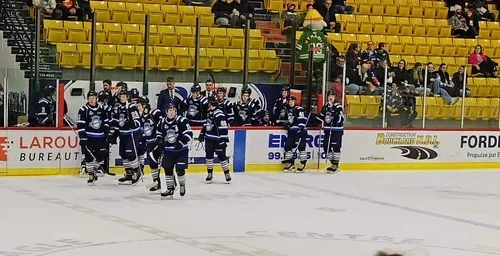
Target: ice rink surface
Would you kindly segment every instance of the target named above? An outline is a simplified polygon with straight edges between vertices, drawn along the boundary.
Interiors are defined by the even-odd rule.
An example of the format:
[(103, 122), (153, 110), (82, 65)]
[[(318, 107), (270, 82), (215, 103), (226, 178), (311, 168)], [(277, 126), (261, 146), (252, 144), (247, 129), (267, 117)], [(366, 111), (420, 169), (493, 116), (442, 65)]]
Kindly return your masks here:
[(161, 200), (159, 195), (150, 195), (145, 188), (151, 181), (150, 177), (145, 177), (145, 182), (135, 187), (116, 185), (117, 177), (104, 177), (93, 187), (86, 186), (86, 179), (75, 177), (17, 177), (0, 179), (0, 256), (49, 255), (85, 256), (92, 255), (118, 255), (122, 256), (155, 255), (206, 256), (212, 255), (309, 256), (329, 255), (370, 256), (380, 249), (403, 252), (413, 250), (409, 255), (465, 256), (500, 255), (500, 172), (458, 171), (454, 172), (347, 172), (331, 175), (316, 173), (295, 174), (257, 173), (234, 174), (231, 185), (223, 184), (223, 174), (217, 173), (213, 184), (204, 184), (205, 175), (199, 174), (187, 175), (187, 196), (180, 198), (177, 191), (175, 200)]

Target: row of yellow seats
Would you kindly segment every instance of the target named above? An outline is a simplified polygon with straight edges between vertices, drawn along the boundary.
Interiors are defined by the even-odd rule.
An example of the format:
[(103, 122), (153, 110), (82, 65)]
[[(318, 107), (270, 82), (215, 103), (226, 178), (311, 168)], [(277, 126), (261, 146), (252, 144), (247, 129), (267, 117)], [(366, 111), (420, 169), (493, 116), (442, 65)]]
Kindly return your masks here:
[(471, 94), (480, 97), (495, 98), (500, 97), (500, 84), (467, 84), (467, 88), (471, 91)]
[(339, 15), (340, 19), (337, 21), (342, 23), (343, 32), (350, 33), (396, 35), (411, 35), (418, 36), (441, 37), (451, 37), (451, 28), (448, 24), (448, 21), (444, 19), (428, 19), (403, 17), (385, 16), (386, 17), (379, 16), (357, 15)]
[(278, 0), (264, 0), (264, 5), (266, 10), (272, 12), (280, 12), (286, 9), (286, 5), (290, 3), (295, 4), (296, 8), (296, 11), (305, 11), (307, 10), (306, 6), (308, 5), (306, 4), (312, 4), (315, 2), (312, 0), (292, 0), (288, 1)]
[[(500, 105), (500, 98), (466, 98), (464, 117), (470, 120), (475, 120), (480, 119), (484, 120), (497, 119)], [(349, 117), (354, 119), (363, 117), (365, 118), (372, 119), (380, 117), (379, 111), (380, 103), (380, 96), (369, 96), (347, 95), (348, 101), (348, 105), (347, 112)], [(455, 105), (447, 105), (441, 97), (426, 97), (426, 118), (431, 119), (460, 119), (462, 111), (462, 100), (461, 97)], [(422, 118), (423, 112), (423, 97), (417, 97), (416, 101), (417, 105), (417, 119)]]
[[(145, 26), (141, 24), (98, 23), (96, 23), (96, 42), (100, 44), (108, 43), (112, 44), (143, 45), (144, 41)], [(85, 22), (48, 20), (44, 20), (45, 36), (45, 40), (49, 43), (71, 42), (74, 43), (86, 43), (90, 42), (91, 36), (91, 22)], [(195, 27), (183, 26), (165, 26), (151, 25), (149, 32), (149, 44), (154, 45), (195, 47)], [(200, 27), (200, 47), (244, 48), (244, 30), (235, 28)], [(250, 48), (255, 49), (262, 49), (265, 44), (265, 39), (261, 34), (261, 29), (252, 29), (250, 32)]]
[[(361, 51), (365, 50), (368, 42), (373, 42), (377, 45), (382, 42), (387, 44), (386, 50), (393, 54), (412, 54), (419, 55), (442, 56), (456, 56), (458, 57), (467, 56), (472, 52), (474, 47), (478, 44), (482, 45), (484, 53), (492, 57), (500, 56), (500, 51), (497, 51), (497, 46), (500, 46), (500, 40), (478, 39), (448, 38), (419, 37), (403, 36), (369, 35), (351, 34), (328, 33), (328, 37), (334, 46), (340, 51), (346, 51), (351, 44), (356, 43), (360, 44)], [(297, 37), (298, 39), (303, 32), (298, 32)]]
[(485, 38), (500, 39), (500, 22), (495, 22), (487, 21), (489, 22), (484, 21), (480, 21), (479, 24), (480, 29), (479, 30), (479, 38)]
[(402, 55), (390, 55), (391, 63), (392, 61), (393, 66), (397, 66), (399, 60), (405, 60), (407, 64), (407, 69), (413, 68), (414, 64), (418, 62), (424, 65), (430, 62), (437, 66), (443, 63), (447, 64), (449, 73), (457, 72), (460, 66), (466, 65), (467, 61), (467, 57), (450, 57), (428, 56)]
[[(96, 51), (97, 53), (96, 66), (106, 69), (112, 69), (121, 68), (126, 70), (130, 70), (142, 67), (144, 59), (144, 46), (108, 45), (97, 45)], [(149, 47), (149, 69), (156, 68), (160, 70), (166, 70), (175, 69), (181, 71), (185, 71), (194, 68), (194, 57), (195, 49), (184, 47)], [(232, 72), (240, 72), (243, 68), (243, 51), (239, 49), (201, 48), (200, 55), (199, 70), (210, 70), (217, 72), (228, 70)], [(57, 45), (58, 61), (60, 66), (66, 68), (72, 68), (79, 67), (90, 68), (90, 64), (91, 44), (69, 44), (61, 43)], [(279, 70), (280, 65), (280, 61), (274, 50), (250, 50), (249, 55), (249, 72), (258, 72), (262, 71), (271, 73)]]
[(120, 2), (90, 1), (91, 7), (95, 12), (95, 16), (99, 22), (135, 23), (145, 23), (145, 15), (147, 12), (150, 16), (150, 20), (151, 24), (181, 25), (196, 26), (196, 17), (200, 17), (202, 26), (211, 26), (214, 22), (214, 16), (211, 12), (211, 7), (197, 6), (157, 4), (128, 3)]
[(442, 7), (446, 7), (446, 2), (440, 1), (410, 0), (347, 0), (345, 5), (362, 4), (366, 4), (368, 3), (373, 4), (377, 3), (384, 4), (408, 5), (413, 6), (427, 6)]
[(355, 4), (356, 8), (356, 13), (361, 14), (377, 15), (384, 16), (384, 15), (389, 16), (414, 17), (419, 17), (434, 18), (443, 19), (447, 18), (448, 8), (444, 7), (426, 6), (413, 6), (407, 5), (385, 4), (373, 4), (361, 3), (359, 4)]

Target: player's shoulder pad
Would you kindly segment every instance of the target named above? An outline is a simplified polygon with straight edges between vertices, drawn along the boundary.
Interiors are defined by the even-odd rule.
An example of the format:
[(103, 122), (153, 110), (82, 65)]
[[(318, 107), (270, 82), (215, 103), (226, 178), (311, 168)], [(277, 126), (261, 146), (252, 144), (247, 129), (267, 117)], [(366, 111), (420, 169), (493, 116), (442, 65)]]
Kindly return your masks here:
[(44, 103), (49, 104), (49, 102), (47, 98), (43, 97), (37, 102), (40, 103)]
[(178, 115), (176, 119), (176, 121), (180, 123), (187, 122), (187, 119), (182, 116)]
[(301, 106), (297, 106), (299, 105), (295, 106), (296, 109), (300, 111), (304, 111), (304, 108)]

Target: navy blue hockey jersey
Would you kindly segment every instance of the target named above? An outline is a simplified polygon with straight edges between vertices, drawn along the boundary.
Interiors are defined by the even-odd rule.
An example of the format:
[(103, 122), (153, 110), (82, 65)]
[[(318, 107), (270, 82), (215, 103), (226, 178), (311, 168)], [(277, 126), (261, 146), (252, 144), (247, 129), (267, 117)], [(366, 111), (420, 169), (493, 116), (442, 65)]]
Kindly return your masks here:
[(343, 125), (344, 121), (343, 110), (342, 105), (336, 102), (335, 103), (331, 103), (327, 102), (323, 107), (320, 113), (317, 117), (317, 119), (323, 122), (324, 127), (324, 131), (343, 131)]
[(228, 128), (226, 119), (224, 113), (219, 109), (215, 109), (209, 111), (207, 115), (207, 119), (202, 129), (201, 133), (205, 135), (205, 139), (208, 140), (220, 141), (225, 142), (229, 142), (228, 133)]
[(37, 125), (40, 126), (55, 126), (56, 114), (56, 102), (51, 98), (43, 97), (37, 102), (36, 107), (36, 111), (35, 115), (37, 120)]
[(205, 123), (206, 119), (206, 114), (208, 107), (208, 103), (207, 98), (202, 96), (198, 98), (193, 98), (192, 95), (188, 97), (187, 102), (187, 110), (185, 111), (185, 115), (184, 115), (188, 121), (199, 124), (201, 126)]
[(258, 105), (252, 100), (251, 99), (247, 101), (248, 102), (238, 101), (234, 106), (234, 111), (235, 115), (234, 122), (235, 125), (258, 125), (259, 121), (259, 113), (260, 109)]
[(295, 106), (293, 107), (288, 107), (287, 110), (287, 121), (286, 125), (288, 126), (288, 129), (293, 131), (304, 130), (306, 129), (307, 117), (305, 116), (305, 112), (303, 107), (299, 106)]
[(119, 130), (120, 134), (123, 135), (134, 133), (134, 134), (141, 131), (140, 115), (136, 104), (132, 102), (133, 103), (120, 103), (115, 110), (113, 116), (112, 122), (115, 129)]
[(157, 124), (156, 131), (156, 138), (163, 140), (165, 148), (165, 152), (177, 152), (181, 151), (188, 150), (191, 141), (193, 137), (193, 133), (187, 119), (181, 116), (178, 116), (173, 119), (164, 118)]
[(109, 132), (109, 112), (105, 109), (99, 104), (92, 106), (88, 103), (81, 107), (78, 113), (77, 127), (80, 138), (100, 138), (105, 139)]
[(234, 112), (233, 105), (228, 99), (224, 99), (221, 101), (222, 100), (218, 100), (219, 106), (218, 104), (217, 108), (220, 109), (225, 116), (227, 123), (233, 123), (234, 121)]
[(273, 114), (277, 124), (285, 124), (287, 121), (287, 115), (288, 101), (288, 97), (285, 98), (281, 97), (277, 99), (276, 100), (273, 107)]
[(142, 126), (143, 134), (144, 138), (147, 143), (154, 143), (156, 138), (156, 125), (160, 122), (162, 118), (161, 111), (158, 109), (154, 109), (147, 113), (143, 113), (140, 118), (141, 128)]

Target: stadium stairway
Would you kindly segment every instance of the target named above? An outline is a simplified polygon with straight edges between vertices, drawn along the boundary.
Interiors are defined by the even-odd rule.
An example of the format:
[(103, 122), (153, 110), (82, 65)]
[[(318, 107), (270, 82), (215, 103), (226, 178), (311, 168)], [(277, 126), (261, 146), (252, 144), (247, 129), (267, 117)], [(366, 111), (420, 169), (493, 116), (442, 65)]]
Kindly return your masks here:
[[(6, 0), (2, 2), (2, 9), (0, 15), (0, 28), (3, 32), (3, 38), (7, 40), (7, 44), (11, 47), (11, 53), (16, 56), (16, 60), (19, 64), (21, 69), (25, 72), (25, 78), (34, 78), (35, 74), (31, 73), (34, 66), (34, 58), (33, 53), (35, 38), (35, 22), (28, 9), (24, 9), (24, 2), (20, 0)], [(57, 71), (56, 57), (49, 47), (47, 47), (43, 41), (40, 41), (40, 79), (57, 79), (62, 77), (61, 71)]]

